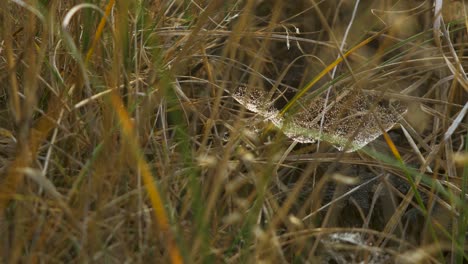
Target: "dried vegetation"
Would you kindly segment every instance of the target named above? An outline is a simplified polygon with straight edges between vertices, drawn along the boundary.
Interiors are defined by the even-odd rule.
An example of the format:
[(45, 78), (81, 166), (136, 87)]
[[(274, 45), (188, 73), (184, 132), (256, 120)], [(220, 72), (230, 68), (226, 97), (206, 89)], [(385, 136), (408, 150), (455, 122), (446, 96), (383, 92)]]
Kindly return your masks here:
[(468, 147), (468, 79), (466, 72), (467, 20), (464, 1), (374, 1), (370, 0), (296, 1), (267, 0), (223, 1), (114, 1), (4, 0), (0, 6), (0, 262), (20, 263), (153, 263), (464, 263), (468, 261), (467, 235)]

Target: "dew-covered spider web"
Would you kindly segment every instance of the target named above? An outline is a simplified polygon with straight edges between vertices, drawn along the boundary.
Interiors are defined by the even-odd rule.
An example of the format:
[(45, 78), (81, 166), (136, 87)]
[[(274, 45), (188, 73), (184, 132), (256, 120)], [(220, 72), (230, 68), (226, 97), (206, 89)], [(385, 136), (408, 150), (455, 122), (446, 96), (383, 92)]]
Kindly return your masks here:
[[(274, 102), (266, 91), (258, 89), (248, 89), (244, 86), (239, 88), (231, 95), (234, 99), (246, 108), (262, 117), (266, 121), (270, 121), (288, 137), (295, 141), (302, 143), (314, 143), (320, 139), (328, 142), (342, 152), (346, 147), (346, 152), (352, 152), (360, 149), (383, 134), (382, 128), (386, 131), (390, 130), (399, 120), (406, 111), (405, 107), (395, 103), (391, 105), (388, 101), (382, 100), (375, 94), (356, 91), (348, 89), (340, 91), (339, 95), (326, 101), (324, 97), (318, 96), (312, 99), (301, 99), (297, 101), (297, 109), (284, 115), (280, 114), (280, 109), (275, 108)], [(373, 114), (369, 111), (373, 107)]]

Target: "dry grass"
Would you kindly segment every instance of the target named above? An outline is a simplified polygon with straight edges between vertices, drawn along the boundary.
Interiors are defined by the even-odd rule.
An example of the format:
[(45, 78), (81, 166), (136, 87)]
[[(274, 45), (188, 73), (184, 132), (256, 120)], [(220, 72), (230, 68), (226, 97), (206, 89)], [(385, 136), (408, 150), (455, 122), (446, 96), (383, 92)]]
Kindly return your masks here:
[[(0, 173), (0, 263), (72, 263), (76, 262), (129, 263), (460, 263), (468, 262), (467, 232), (468, 152), (468, 79), (466, 73), (467, 19), (463, 1), (407, 1), (271, 1), (111, 1), (36, 1), (9, 0), (0, 2)], [(341, 152), (333, 147), (332, 132), (337, 130), (345, 150), (352, 150), (352, 142), (371, 128), (383, 135), (355, 152)], [(392, 130), (385, 132), (394, 118), (386, 118), (387, 112), (400, 114), (402, 108), (408, 109)], [(242, 87), (255, 105), (240, 104), (234, 96)], [(311, 135), (325, 140), (312, 144), (298, 142)], [(273, 110), (284, 123), (280, 125), (266, 115)]]

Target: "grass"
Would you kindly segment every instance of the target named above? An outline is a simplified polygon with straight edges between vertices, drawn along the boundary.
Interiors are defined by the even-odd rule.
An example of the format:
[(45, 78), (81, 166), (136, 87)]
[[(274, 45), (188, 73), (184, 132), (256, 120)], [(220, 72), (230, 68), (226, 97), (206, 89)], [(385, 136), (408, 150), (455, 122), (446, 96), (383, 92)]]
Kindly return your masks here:
[[(428, 1), (252, 1), (101, 1), (11, 0), (0, 3), (0, 77), (0, 174), (0, 262), (65, 263), (83, 262), (116, 263), (460, 263), (468, 262), (467, 231), (468, 149), (466, 53), (467, 33), (464, 1), (444, 1), (442, 9)], [(369, 127), (380, 129), (381, 136), (354, 152), (339, 151), (326, 139), (346, 136), (347, 148)], [(264, 111), (276, 110), (284, 128), (263, 113), (253, 111), (233, 96), (241, 88)], [(385, 110), (398, 105), (408, 110), (388, 132)], [(295, 131), (326, 140), (314, 143), (300, 143)], [(331, 108), (313, 109), (323, 102)]]

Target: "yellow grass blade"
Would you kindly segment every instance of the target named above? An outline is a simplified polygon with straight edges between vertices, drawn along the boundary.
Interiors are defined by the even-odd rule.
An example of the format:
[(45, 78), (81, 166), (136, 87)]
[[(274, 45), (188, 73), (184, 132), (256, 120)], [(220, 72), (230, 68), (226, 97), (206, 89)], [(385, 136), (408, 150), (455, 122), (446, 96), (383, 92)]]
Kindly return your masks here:
[(85, 58), (85, 63), (87, 63), (92, 55), (100, 37), (102, 34), (105, 24), (115, 2), (115, 0), (110, 0), (106, 7), (105, 12), (105, 14), (101, 19), (97, 29), (92, 43), (91, 46), (88, 51)]
[(154, 215), (159, 227), (165, 234), (167, 238), (168, 246), (171, 262), (176, 264), (184, 262), (178, 248), (175, 243), (174, 237), (170, 230), (169, 222), (167, 214), (164, 208), (164, 205), (159, 192), (153, 182), (154, 178), (152, 174), (149, 166), (142, 154), (138, 146), (138, 142), (133, 127), (132, 123), (121, 99), (115, 90), (111, 94), (111, 102), (113, 107), (116, 111), (122, 127), (124, 136), (124, 140), (128, 140), (132, 152), (131, 154), (137, 162), (137, 167), (141, 172), (143, 179), (144, 185), (149, 196), (154, 211)]
[[(131, 121), (122, 101), (116, 91), (111, 92), (111, 102), (113, 107), (117, 113), (125, 136), (125, 140), (129, 141), (134, 158), (137, 162), (137, 167), (141, 172), (146, 190), (149, 196), (154, 211), (154, 215), (160, 229), (166, 234), (171, 262), (176, 264), (183, 263), (183, 260), (179, 250), (175, 243), (174, 237), (171, 233), (167, 214), (164, 208), (164, 205), (158, 190), (153, 183), (154, 178), (152, 174), (149, 166), (140, 151), (138, 145)], [(86, 54), (85, 63), (89, 62), (91, 57), (103, 31), (107, 18), (109, 15), (116, 0), (110, 0), (107, 5), (105, 10), (105, 14), (101, 19), (97, 29), (91, 46)]]
[(366, 39), (351, 49), (341, 56), (339, 58), (329, 65), (313, 79), (302, 89), (287, 103), (285, 107), (281, 110), (280, 115), (284, 115), (295, 103), (299, 99), (308, 91), (324, 76), (340, 63), (346, 58), (360, 48), (366, 45), (379, 36), (385, 32), (389, 28), (385, 28), (376, 34)]
[(390, 149), (391, 149), (392, 153), (397, 160), (401, 162), (403, 162), (400, 154), (395, 145), (388, 134), (384, 129), (383, 131), (383, 135), (386, 142)]

